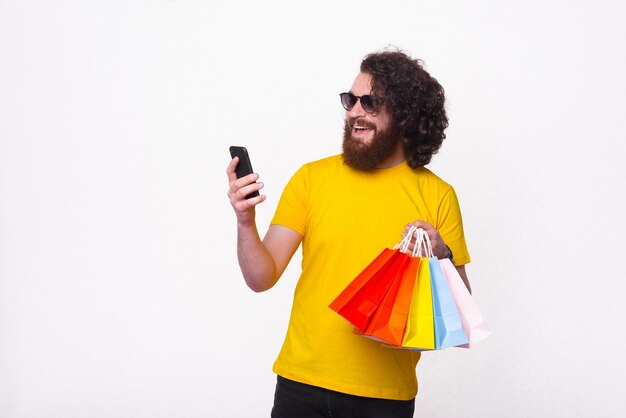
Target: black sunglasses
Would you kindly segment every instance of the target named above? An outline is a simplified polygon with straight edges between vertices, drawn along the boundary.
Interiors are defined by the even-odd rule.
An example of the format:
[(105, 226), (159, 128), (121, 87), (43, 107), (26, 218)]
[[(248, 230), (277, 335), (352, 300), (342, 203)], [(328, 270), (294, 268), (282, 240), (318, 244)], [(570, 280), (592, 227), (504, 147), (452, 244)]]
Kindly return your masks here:
[(352, 110), (356, 104), (358, 100), (360, 100), (361, 106), (364, 111), (368, 113), (377, 113), (379, 110), (383, 102), (383, 99), (372, 95), (355, 96), (355, 95), (349, 92), (340, 93), (340, 97), (341, 101), (343, 107), (348, 111)]

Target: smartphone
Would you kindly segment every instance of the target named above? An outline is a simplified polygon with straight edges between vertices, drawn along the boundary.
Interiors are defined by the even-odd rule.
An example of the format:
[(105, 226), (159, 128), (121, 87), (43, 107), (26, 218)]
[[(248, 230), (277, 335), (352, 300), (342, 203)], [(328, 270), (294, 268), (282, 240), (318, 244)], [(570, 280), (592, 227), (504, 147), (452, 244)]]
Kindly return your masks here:
[[(232, 158), (239, 157), (239, 161), (236, 167), (236, 175), (238, 179), (252, 173), (253, 171), (249, 156), (246, 148), (241, 146), (229, 146), (230, 154)], [(249, 199), (253, 197), (259, 196), (259, 192), (256, 191), (246, 196), (245, 199)]]

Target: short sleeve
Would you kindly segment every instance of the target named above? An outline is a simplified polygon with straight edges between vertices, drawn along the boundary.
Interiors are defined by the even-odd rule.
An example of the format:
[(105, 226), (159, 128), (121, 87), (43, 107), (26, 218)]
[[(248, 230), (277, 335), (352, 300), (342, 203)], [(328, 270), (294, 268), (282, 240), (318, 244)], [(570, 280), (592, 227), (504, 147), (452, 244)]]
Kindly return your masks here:
[(307, 185), (308, 171), (305, 165), (294, 174), (283, 191), (273, 218), (270, 225), (281, 225), (287, 227), (304, 236), (306, 228), (307, 204), (308, 200), (307, 195)]
[(444, 196), (439, 206), (437, 219), (438, 219), (436, 227), (445, 242), (449, 247), (453, 254), (453, 261), (456, 266), (464, 265), (471, 261), (464, 235), (463, 225), (461, 212), (457, 196), (453, 188), (451, 187)]

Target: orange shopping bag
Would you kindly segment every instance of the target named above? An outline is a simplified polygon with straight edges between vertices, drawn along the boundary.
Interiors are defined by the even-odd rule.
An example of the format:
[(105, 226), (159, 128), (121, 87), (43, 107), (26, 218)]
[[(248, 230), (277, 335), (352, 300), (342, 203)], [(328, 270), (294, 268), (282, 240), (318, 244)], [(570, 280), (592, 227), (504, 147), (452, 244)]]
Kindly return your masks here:
[(413, 295), (414, 288), (421, 259), (418, 257), (409, 257), (407, 261), (407, 265), (402, 274), (394, 283), (368, 326), (364, 331), (364, 335), (388, 344), (398, 346), (402, 345), (405, 329)]

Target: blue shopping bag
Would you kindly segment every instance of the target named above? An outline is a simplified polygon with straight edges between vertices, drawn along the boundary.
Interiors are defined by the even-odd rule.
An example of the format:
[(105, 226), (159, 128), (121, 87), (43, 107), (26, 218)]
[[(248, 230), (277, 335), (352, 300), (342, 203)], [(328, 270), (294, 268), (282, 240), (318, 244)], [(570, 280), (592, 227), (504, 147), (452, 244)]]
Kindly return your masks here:
[(435, 256), (428, 258), (429, 262), (433, 303), (435, 339), (435, 349), (440, 349), (467, 344), (468, 340), (467, 336), (462, 326), (462, 322), (458, 310), (439, 260)]

